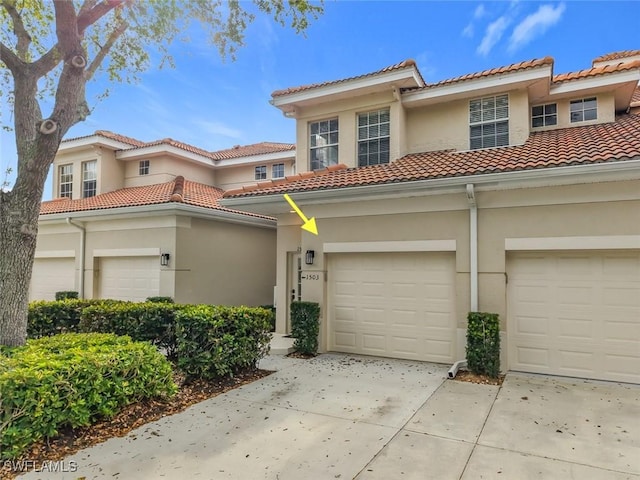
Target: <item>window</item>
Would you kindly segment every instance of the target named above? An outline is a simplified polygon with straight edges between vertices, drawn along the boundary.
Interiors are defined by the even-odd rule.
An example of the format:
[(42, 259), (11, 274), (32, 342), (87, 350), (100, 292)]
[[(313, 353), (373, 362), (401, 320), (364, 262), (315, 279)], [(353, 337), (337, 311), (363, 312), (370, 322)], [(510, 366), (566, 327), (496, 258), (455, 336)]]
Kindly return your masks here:
[(255, 169), (255, 180), (263, 180), (267, 178), (267, 170), (266, 166), (256, 166)]
[(598, 119), (597, 118), (597, 101), (596, 97), (588, 98), (570, 101), (570, 118), (572, 123)]
[(282, 178), (285, 176), (284, 171), (284, 165), (285, 164), (281, 163), (280, 164), (276, 164), (272, 165), (272, 178)]
[(92, 197), (96, 195), (96, 177), (96, 169), (97, 161), (91, 161), (89, 162), (84, 162), (82, 165), (82, 194), (83, 198)]
[(389, 109), (385, 109), (372, 112), (364, 113), (358, 115), (358, 165), (361, 166), (389, 163), (390, 137), (390, 118)]
[(470, 124), (470, 149), (476, 149), (500, 146), (505, 146), (509, 144), (509, 125), (508, 120), (509, 116), (508, 99), (508, 94), (496, 96), (487, 97), (470, 101), (470, 114), (469, 118)]
[(150, 171), (150, 164), (149, 160), (143, 160), (139, 162), (139, 175), (148, 175)]
[(73, 176), (72, 169), (73, 171), (72, 165), (70, 164), (68, 165), (63, 165), (59, 167), (59, 197), (72, 198)]
[(310, 123), (310, 164), (311, 170), (318, 170), (338, 163), (338, 118)]
[(533, 128), (538, 127), (557, 125), (557, 104), (553, 103), (554, 104), (549, 104), (537, 106), (532, 107), (531, 112), (531, 125)]

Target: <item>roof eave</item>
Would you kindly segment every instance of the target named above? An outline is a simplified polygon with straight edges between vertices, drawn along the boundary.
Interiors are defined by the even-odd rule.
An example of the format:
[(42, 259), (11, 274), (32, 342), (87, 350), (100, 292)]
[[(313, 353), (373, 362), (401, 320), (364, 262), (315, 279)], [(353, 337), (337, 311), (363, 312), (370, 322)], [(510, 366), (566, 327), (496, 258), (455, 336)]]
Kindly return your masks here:
[(144, 147), (132, 148), (120, 151), (116, 154), (116, 159), (126, 161), (152, 157), (164, 154), (166, 154), (189, 161), (210, 166), (214, 166), (214, 161), (212, 158), (174, 146), (160, 143), (158, 144)]
[[(538, 187), (634, 179), (640, 179), (640, 156), (630, 160), (622, 160), (593, 164), (586, 164), (515, 171), (452, 177), (339, 188), (330, 190), (320, 190), (293, 192), (289, 194), (297, 203), (306, 205), (315, 204), (337, 203), (343, 201), (385, 199), (446, 194), (465, 190), (467, 184), (475, 184), (479, 190), (495, 190)], [(282, 193), (260, 196), (253, 196), (219, 199), (220, 204), (226, 207), (268, 215), (277, 215), (290, 212)]]
[(253, 155), (249, 155), (215, 160), (215, 166), (218, 168), (234, 167), (240, 165), (246, 165), (270, 162), (281, 160), (283, 161), (288, 160), (295, 160), (296, 150), (289, 150)]
[(276, 96), (271, 99), (270, 103), (285, 113), (295, 113), (296, 106), (306, 106), (321, 100), (325, 102), (351, 96), (357, 91), (357, 95), (385, 91), (394, 87), (399, 88), (413, 88), (423, 86), (423, 81), (415, 65), (408, 68), (379, 73), (375, 75), (352, 79), (326, 85), (320, 86), (297, 92)]
[(135, 206), (66, 212), (40, 215), (38, 220), (41, 224), (66, 222), (67, 217), (84, 221), (111, 220), (117, 219), (169, 215), (183, 215), (210, 220), (216, 220), (231, 223), (266, 228), (276, 228), (275, 220), (262, 218), (244, 214), (180, 203), (173, 202), (167, 203)]
[(466, 98), (498, 93), (530, 87), (531, 85), (546, 82), (543, 87), (547, 89), (552, 76), (552, 65), (543, 65), (521, 71), (511, 72), (464, 80), (458, 82), (430, 87), (416, 91), (409, 91), (402, 94), (402, 101), (405, 106), (411, 107), (450, 101), (460, 98)]
[(89, 136), (68, 140), (63, 140), (60, 144), (58, 151), (58, 154), (66, 153), (90, 147), (105, 147), (115, 151), (116, 150), (121, 150), (135, 148), (133, 145), (99, 135), (93, 135)]

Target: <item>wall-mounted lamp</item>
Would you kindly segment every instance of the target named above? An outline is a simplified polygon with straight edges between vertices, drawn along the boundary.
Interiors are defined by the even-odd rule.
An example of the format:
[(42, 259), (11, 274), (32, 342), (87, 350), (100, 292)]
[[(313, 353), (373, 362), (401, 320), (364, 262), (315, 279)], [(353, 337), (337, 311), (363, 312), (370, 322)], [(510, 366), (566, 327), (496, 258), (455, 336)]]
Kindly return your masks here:
[(162, 255), (161, 253), (160, 262), (161, 266), (167, 266), (169, 265), (170, 255), (169, 253), (163, 253)]
[(315, 251), (313, 250), (307, 250), (305, 256), (305, 263), (308, 265), (312, 265), (314, 261), (315, 253)]

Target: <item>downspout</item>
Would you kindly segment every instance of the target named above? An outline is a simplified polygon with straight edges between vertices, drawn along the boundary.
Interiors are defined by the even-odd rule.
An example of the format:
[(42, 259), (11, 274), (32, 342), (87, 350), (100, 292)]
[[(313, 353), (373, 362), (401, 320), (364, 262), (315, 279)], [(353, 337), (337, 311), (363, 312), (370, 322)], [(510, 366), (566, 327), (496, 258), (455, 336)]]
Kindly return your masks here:
[[(478, 312), (478, 241), (477, 218), (477, 204), (475, 196), (474, 184), (466, 184), (466, 191), (470, 214), (470, 296), (470, 311), (474, 312)], [(458, 360), (448, 371), (448, 378), (453, 379), (461, 368), (466, 368), (467, 364), (467, 360)]]
[(85, 265), (85, 249), (86, 231), (85, 227), (79, 224), (72, 221), (71, 217), (67, 217), (66, 220), (67, 224), (75, 227), (80, 230), (81, 234), (80, 239), (80, 264), (79, 293), (79, 298), (84, 300), (84, 287)]

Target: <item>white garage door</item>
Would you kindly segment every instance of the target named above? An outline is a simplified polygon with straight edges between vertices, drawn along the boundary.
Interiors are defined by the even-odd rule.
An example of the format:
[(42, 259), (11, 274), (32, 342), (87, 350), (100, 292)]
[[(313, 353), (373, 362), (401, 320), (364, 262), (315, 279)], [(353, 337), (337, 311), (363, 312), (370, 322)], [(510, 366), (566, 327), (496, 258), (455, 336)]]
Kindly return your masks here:
[(627, 252), (531, 253), (508, 257), (508, 344), (509, 368), (515, 370), (640, 383), (640, 252)]
[(331, 255), (329, 265), (329, 331), (328, 348), (334, 351), (448, 363), (453, 361), (455, 329), (455, 290), (454, 286), (455, 270), (453, 254), (434, 253), (349, 253)]
[(154, 256), (147, 257), (105, 257), (100, 260), (100, 298), (104, 298), (134, 301), (143, 301), (150, 296), (157, 296), (159, 292), (159, 258)]
[(54, 300), (56, 291), (76, 291), (76, 281), (75, 258), (36, 258), (34, 262), (30, 287), (30, 300)]

